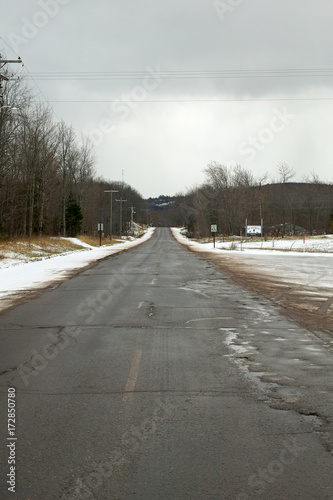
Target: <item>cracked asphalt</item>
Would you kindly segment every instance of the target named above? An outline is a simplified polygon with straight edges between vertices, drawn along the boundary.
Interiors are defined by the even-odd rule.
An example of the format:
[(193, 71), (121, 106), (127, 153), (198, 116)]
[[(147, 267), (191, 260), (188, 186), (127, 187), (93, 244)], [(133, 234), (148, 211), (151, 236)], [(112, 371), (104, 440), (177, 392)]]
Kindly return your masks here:
[[(160, 227), (152, 239), (136, 248), (105, 260), (59, 285), (0, 315), (1, 467), (1, 498), (44, 499), (232, 499), (243, 500), (259, 498), (282, 500), (333, 499), (332, 378), (333, 363), (329, 332), (322, 327), (320, 333), (291, 315), (265, 292), (244, 282), (229, 269), (203, 255), (190, 252), (173, 239), (168, 229)], [(16, 463), (17, 481), (15, 494), (7, 491), (7, 387), (15, 387), (17, 395)]]

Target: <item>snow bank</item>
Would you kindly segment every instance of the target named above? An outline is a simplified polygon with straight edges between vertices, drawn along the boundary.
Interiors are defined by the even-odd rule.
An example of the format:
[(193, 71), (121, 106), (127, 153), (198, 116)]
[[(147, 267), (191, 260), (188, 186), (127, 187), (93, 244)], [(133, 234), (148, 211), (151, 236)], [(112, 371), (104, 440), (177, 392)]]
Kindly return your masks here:
[[(53, 282), (63, 281), (68, 275), (69, 271), (77, 270), (83, 268), (91, 263), (120, 252), (139, 245), (151, 238), (155, 230), (154, 228), (150, 228), (141, 238), (135, 240), (108, 246), (96, 247), (91, 247), (89, 244), (90, 251), (83, 250), (73, 251), (68, 254), (52, 257), (41, 258), (41, 260), (20, 264), (14, 261), (12, 266), (0, 269), (0, 299), (7, 298), (15, 294), (44, 287)], [(87, 246), (78, 239), (77, 243), (82, 246)], [(6, 300), (5, 308), (9, 305)]]
[[(231, 242), (219, 244), (214, 250), (212, 243), (200, 243), (189, 239), (185, 237), (180, 229), (172, 228), (172, 232), (176, 240), (185, 245), (196, 252), (204, 252), (212, 255), (227, 256), (226, 261), (233, 261), (245, 266), (254, 273), (261, 274), (264, 280), (266, 276), (274, 276), (284, 282), (296, 283), (307, 288), (314, 288), (312, 289), (324, 288), (329, 295), (332, 295), (333, 287), (333, 253), (331, 249), (327, 253), (323, 252), (323, 248), (332, 248), (333, 239), (330, 235), (327, 239), (314, 237), (308, 243), (311, 250), (307, 252), (287, 251), (278, 250), (276, 244), (274, 250), (262, 249), (248, 249), (244, 244), (242, 252), (239, 245), (236, 250), (230, 250)], [(292, 245), (292, 241), (288, 240), (288, 249)], [(282, 241), (283, 245), (287, 243)]]
[(212, 242), (201, 243), (187, 238), (183, 233), (183, 229), (175, 228), (171, 228), (175, 238), (180, 242), (194, 248), (198, 251), (211, 251), (219, 253), (229, 251), (233, 253), (242, 251), (247, 254), (258, 255), (269, 254), (274, 253), (274, 255), (299, 255), (305, 248), (305, 253), (309, 253), (317, 255), (333, 256), (333, 235), (306, 237), (304, 244), (302, 239), (277, 239), (269, 241), (254, 241), (250, 239), (246, 242), (241, 243), (240, 241), (229, 242), (216, 242), (216, 247), (214, 250)]

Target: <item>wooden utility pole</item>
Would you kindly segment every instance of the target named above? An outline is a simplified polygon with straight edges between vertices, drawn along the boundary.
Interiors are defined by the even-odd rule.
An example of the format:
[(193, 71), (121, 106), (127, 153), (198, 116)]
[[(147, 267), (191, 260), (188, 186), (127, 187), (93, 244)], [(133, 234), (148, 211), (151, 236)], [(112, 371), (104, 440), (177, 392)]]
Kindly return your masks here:
[(3, 70), (7, 64), (14, 64), (16, 63), (23, 64), (21, 58), (19, 58), (16, 60), (11, 60), (3, 59), (1, 53), (0, 54), (0, 108), (4, 107), (8, 107), (10, 108), (12, 106), (5, 106), (4, 104), (3, 91), (2, 81), (8, 82), (11, 79), (7, 72)]
[(113, 193), (118, 193), (119, 191), (110, 189), (112, 190), (107, 190), (103, 191), (106, 193), (110, 193), (111, 194), (110, 209), (110, 242), (112, 239), (112, 235), (113, 227), (112, 220), (113, 216), (113, 212), (112, 203)]
[(127, 200), (123, 200), (121, 196), (121, 199), (115, 201), (120, 202), (120, 239), (122, 236), (122, 207), (124, 202), (127, 202)]
[(133, 227), (134, 217), (134, 206), (132, 206), (131, 209), (131, 231), (135, 230), (134, 229)]

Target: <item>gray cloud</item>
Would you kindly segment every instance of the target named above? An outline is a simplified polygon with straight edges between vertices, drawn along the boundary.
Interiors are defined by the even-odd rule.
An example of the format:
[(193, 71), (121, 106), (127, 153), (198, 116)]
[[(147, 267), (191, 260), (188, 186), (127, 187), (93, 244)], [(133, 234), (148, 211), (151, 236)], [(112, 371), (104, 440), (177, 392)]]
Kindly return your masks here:
[[(100, 131), (96, 147), (99, 160), (98, 172), (108, 178), (119, 179), (123, 169), (127, 181), (147, 196), (162, 193), (175, 193), (203, 180), (202, 170), (211, 159), (226, 163), (236, 161), (260, 176), (263, 171), (273, 172), (280, 161), (290, 162), (300, 178), (314, 169), (324, 179), (332, 179), (330, 135), (332, 101), (294, 100), (263, 102), (235, 102), (250, 99), (313, 99), (332, 97), (332, 42), (331, 25), (333, 3), (329, 0), (171, 0), (164, 2), (153, 0), (97, 0), (13, 0), (8, 4), (3, 1), (0, 25), (0, 35), (8, 43), (16, 48), (43, 94), (51, 103), (58, 116), (73, 124), (78, 133)], [(276, 108), (282, 113), (284, 108), (296, 117), (282, 132), (267, 133)], [(265, 147), (256, 151), (255, 160), (239, 152), (241, 145), (258, 136), (266, 139)], [(148, 67), (166, 72), (156, 87), (147, 81)], [(231, 102), (173, 102), (153, 103), (142, 101), (227, 100)], [(109, 101), (130, 100), (129, 105), (124, 105), (121, 112)], [(0, 40), (0, 48), (11, 54), (5, 43)], [(120, 79), (116, 72), (126, 72), (126, 79)], [(99, 101), (103, 102), (57, 102), (52, 101)]]

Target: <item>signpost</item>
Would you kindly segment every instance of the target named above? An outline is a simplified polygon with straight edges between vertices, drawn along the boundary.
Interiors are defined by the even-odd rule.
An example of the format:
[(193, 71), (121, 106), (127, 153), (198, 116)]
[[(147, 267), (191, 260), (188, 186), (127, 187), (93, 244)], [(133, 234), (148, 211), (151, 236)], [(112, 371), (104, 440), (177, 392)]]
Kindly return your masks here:
[(247, 237), (248, 235), (253, 236), (261, 236), (261, 245), (263, 245), (263, 232), (264, 234), (263, 225), (263, 218), (261, 221), (261, 225), (248, 225), (247, 219), (246, 218), (245, 229), (245, 240), (247, 243)]
[(102, 237), (102, 232), (104, 228), (104, 225), (101, 223), (99, 223), (98, 226), (98, 230), (100, 233), (100, 245), (101, 247)]
[(251, 225), (247, 226), (247, 234), (250, 235), (260, 235), (262, 234), (262, 230), (261, 226), (256, 226), (252, 225), (250, 226)]
[(214, 248), (215, 250), (215, 238), (217, 231), (217, 225), (211, 225), (211, 233), (213, 234)]

